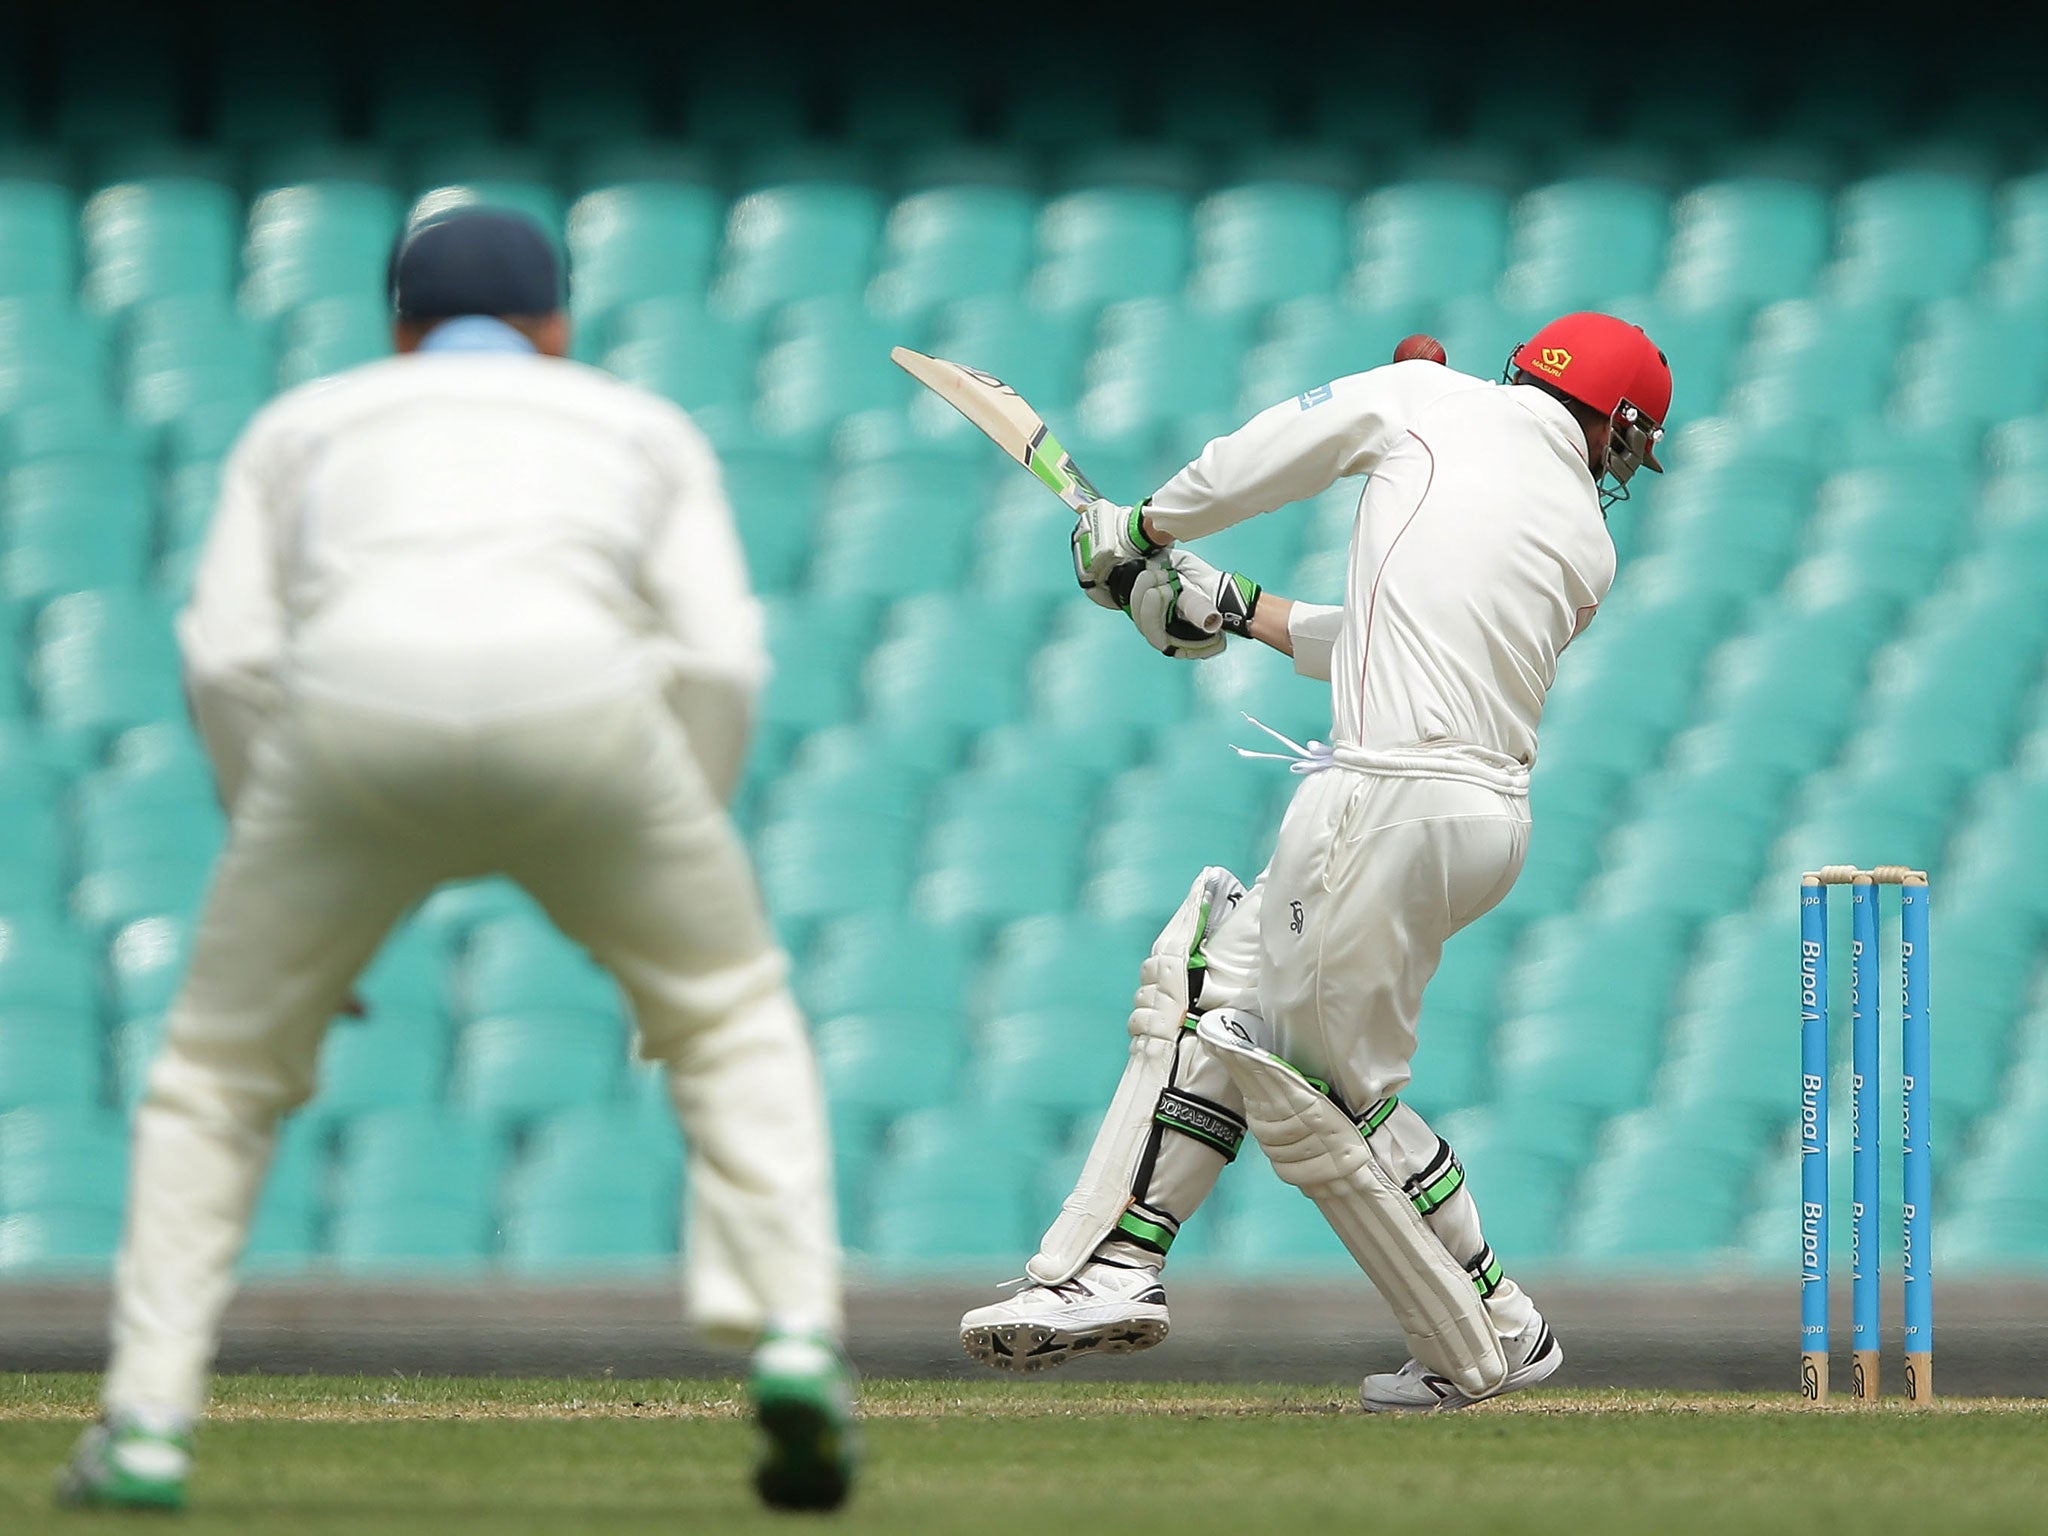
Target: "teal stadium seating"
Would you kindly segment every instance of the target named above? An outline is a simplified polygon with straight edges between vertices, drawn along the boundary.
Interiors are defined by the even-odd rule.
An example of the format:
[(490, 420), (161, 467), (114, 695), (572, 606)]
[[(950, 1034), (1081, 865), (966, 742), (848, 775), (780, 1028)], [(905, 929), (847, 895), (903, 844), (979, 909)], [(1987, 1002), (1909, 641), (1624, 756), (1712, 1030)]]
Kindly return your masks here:
[[(383, 54), (350, 79), (288, 20), (226, 40), (198, 103), (161, 23), (56, 52), (38, 91), (0, 91), (0, 973), (0, 1274), (103, 1266), (119, 1231), (124, 1115), (143, 1091), (223, 824), (182, 703), (172, 632), (236, 433), (271, 395), (385, 353), (385, 254), (403, 220), (482, 200), (536, 215), (572, 258), (576, 354), (683, 404), (718, 448), (776, 660), (737, 813), (793, 960), (833, 1108), (845, 1240), (867, 1265), (1009, 1274), (1085, 1154), (1148, 941), (1204, 861), (1255, 873), (1294, 781), (1227, 748), (1268, 745), (1244, 714), (1302, 740), (1327, 731), (1327, 693), (1249, 646), (1197, 667), (1165, 661), (1070, 592), (1064, 509), (886, 361), (898, 342), (993, 370), (1035, 402), (1106, 491), (1140, 497), (1219, 430), (1431, 332), (1484, 377), (1551, 311), (1598, 305), (1643, 323), (1677, 371), (1668, 467), (1610, 515), (1621, 572), (1600, 618), (1564, 659), (1543, 730), (1528, 868), (1500, 910), (1449, 944), (1425, 1011), (1412, 1100), (1459, 1148), (1501, 1254), (1536, 1267), (1784, 1268), (1797, 1180), (1785, 972), (1793, 875), (1812, 862), (1919, 860), (1935, 871), (1939, 1248), (1945, 1269), (2037, 1266), (2048, 1254), (2048, 1009), (2042, 992), (2048, 846), (2048, 189), (2035, 114), (1980, 91), (1923, 130), (1885, 93), (1813, 89), (1754, 117), (1707, 68), (1620, 103), (1560, 85), (1540, 149), (1486, 69), (1460, 85), (1456, 136), (1433, 85), (1314, 78), (1289, 100), (1216, 77), (1148, 101), (931, 71), (930, 90), (899, 90), (900, 70), (857, 71), (826, 101), (794, 74), (694, 64), (679, 99), (593, 34), (517, 85), (425, 69), (419, 48)], [(658, 1072), (629, 1064), (630, 1008), (514, 887), (483, 881), (438, 893), (393, 936), (322, 1045), (320, 1089), (285, 1125), (249, 1257), (269, 1270), (503, 1267), (535, 1276), (660, 1259), (678, 1243), (682, 1148)], [(1175, 1262), (1228, 1274), (1320, 1271), (1347, 1263), (1313, 1210), (1247, 1155), (1181, 1241)], [(1330, 602), (1343, 592), (1355, 484), (1220, 535), (1204, 551), (1287, 592)]]

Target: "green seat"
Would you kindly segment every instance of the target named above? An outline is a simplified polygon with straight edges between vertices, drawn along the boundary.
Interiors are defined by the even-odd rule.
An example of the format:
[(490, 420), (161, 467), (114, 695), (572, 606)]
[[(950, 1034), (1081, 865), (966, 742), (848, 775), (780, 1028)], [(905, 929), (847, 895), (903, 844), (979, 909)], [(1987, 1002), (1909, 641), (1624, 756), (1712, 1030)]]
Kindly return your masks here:
[(922, 319), (938, 306), (978, 295), (1007, 295), (1022, 288), (1032, 254), (1037, 201), (1022, 188), (984, 185), (939, 186), (904, 197), (893, 206), (883, 229), (880, 269), (868, 296), (876, 311), (900, 323)]
[(1139, 969), (1157, 930), (1135, 922), (1111, 923), (1077, 913), (1061, 912), (1022, 918), (1003, 926), (994, 944), (984, 982), (977, 990), (977, 1016), (990, 1019), (1031, 1014), (1065, 1039), (1091, 1038), (1112, 1056), (1122, 1043), (1123, 1027), (1138, 981)]
[(68, 187), (53, 179), (48, 181), (0, 172), (0, 297), (50, 298), (70, 295), (76, 283), (77, 269), (75, 224), (77, 212), (75, 199)]
[(2036, 1273), (2048, 1256), (2048, 1213), (2038, 1201), (2011, 1199), (1973, 1201), (1940, 1224), (1936, 1244), (1946, 1265), (1981, 1273)]
[(181, 916), (159, 915), (131, 922), (114, 935), (106, 951), (114, 1015), (119, 1022), (158, 1017), (168, 1008), (181, 980), (190, 945), (190, 922)]
[(1074, 513), (1035, 481), (1021, 476), (1004, 476), (978, 503), (984, 511), (977, 524), (973, 555), (974, 583), (980, 590), (1028, 594), (1054, 604), (1076, 592), (1071, 560), (1063, 558), (1074, 524)]
[(1218, 1261), (1258, 1276), (1276, 1271), (1312, 1274), (1355, 1272), (1356, 1265), (1313, 1201), (1275, 1176), (1262, 1159), (1240, 1159), (1253, 1165), (1232, 1171), (1228, 1208), (1214, 1247)]
[[(1018, 293), (985, 295), (961, 300), (944, 307), (935, 320), (930, 352), (990, 372), (1008, 383), (1050, 418), (1064, 416), (1079, 397), (1083, 364), (1092, 336), (1093, 313), (1049, 310)], [(945, 433), (975, 433), (976, 429), (937, 399), (915, 407), (934, 428)], [(1104, 470), (1083, 460), (1089, 474), (1107, 480)], [(1064, 433), (1061, 438), (1071, 450), (1076, 446)]]
[(119, 1244), (123, 1215), (117, 1210), (95, 1208), (64, 1208), (0, 1216), (0, 1273), (73, 1272), (101, 1269), (110, 1262)]
[(1920, 318), (1917, 338), (1901, 358), (1898, 410), (1906, 424), (1929, 430), (1982, 429), (1991, 422), (2039, 409), (2048, 393), (2048, 347), (2044, 347), (2038, 327), (2013, 308), (1996, 308), (1962, 299), (1946, 299), (1929, 305)]
[(1491, 1080), (1491, 1042), (1503, 1012), (1502, 979), (1509, 962), (1515, 934), (1510, 923), (1489, 918), (1468, 926), (1445, 945), (1439, 967), (1424, 993), (1412, 1088), (1401, 1092), (1431, 1113), (1482, 1102)]
[(806, 731), (850, 721), (858, 706), (860, 665), (873, 624), (873, 602), (857, 595), (827, 600), (810, 595), (800, 598), (770, 598), (767, 605), (768, 636), (773, 668), (759, 705), (759, 718), (764, 724)]
[(804, 1007), (813, 1019), (826, 1020), (843, 1015), (907, 1014), (953, 1023), (963, 1016), (968, 980), (977, 958), (968, 933), (957, 927), (936, 925), (897, 913), (872, 912), (856, 914), (824, 927), (814, 940), (797, 988)]
[(1662, 192), (1639, 182), (1595, 177), (1551, 183), (1531, 190), (1514, 205), (1509, 260), (1502, 289), (1514, 304), (1560, 311), (1591, 307), (1617, 295), (1648, 291), (1655, 285), (1664, 252), (1668, 206)]
[(1603, 1136), (1602, 1155), (1588, 1171), (1580, 1188), (1568, 1251), (1572, 1258), (1591, 1263), (1662, 1260), (1699, 1260), (1732, 1242), (1755, 1148), (1731, 1137), (1724, 1122), (1705, 1123), (1711, 1111), (1696, 1113), (1693, 1124), (1675, 1123), (1669, 1111), (1659, 1107), (1623, 1117)]
[(1844, 188), (1837, 201), (1840, 260), (1830, 279), (1838, 291), (1853, 298), (1925, 300), (1961, 292), (1973, 282), (1990, 251), (1991, 207), (1988, 189), (1973, 177), (1930, 171), (1901, 171), (1868, 178)]
[(777, 451), (744, 449), (722, 452), (720, 468), (726, 492), (747, 557), (750, 577), (763, 590), (774, 592), (792, 588), (810, 557), (811, 533), (823, 491), (816, 468), (806, 459)]
[(767, 908), (782, 925), (801, 925), (869, 910), (898, 907), (908, 898), (912, 847), (904, 827), (879, 818), (852, 822), (839, 817), (790, 816), (771, 820), (755, 839), (757, 867)]
[(1000, 1254), (1011, 1260), (1036, 1235), (1037, 1216), (1028, 1203), (1037, 1169), (1049, 1148), (1049, 1139), (1032, 1116), (995, 1116), (984, 1106), (952, 1105), (909, 1114), (896, 1123), (870, 1177), (873, 1194), (866, 1251), (877, 1262), (990, 1260)]
[(448, 1206), (459, 1213), (482, 1212), (494, 1201), (503, 1148), (499, 1136), (486, 1124), (435, 1106), (385, 1108), (357, 1117), (343, 1129), (335, 1185), (345, 1205)]
[(907, 829), (920, 808), (941, 765), (899, 762), (889, 754), (890, 743), (856, 727), (830, 727), (810, 734), (787, 771), (775, 782), (767, 806), (773, 817), (825, 821), (886, 821)]
[(1839, 422), (1856, 416), (1877, 414), (1889, 392), (1900, 328), (1897, 308), (1885, 301), (1826, 298), (1784, 300), (1760, 310), (1737, 373), (1731, 400), (1738, 414), (1752, 422), (1781, 422), (1791, 416)]
[(757, 357), (754, 341), (746, 325), (708, 311), (698, 296), (648, 297), (623, 306), (612, 313), (609, 330), (615, 344), (603, 355), (603, 367), (692, 411), (721, 406), (741, 409), (750, 408)]
[(330, 1220), (329, 1251), (333, 1264), (344, 1271), (369, 1272), (414, 1270), (461, 1271), (481, 1266), (489, 1256), (496, 1219), (488, 1208), (444, 1200), (401, 1202), (348, 1195), (337, 1201)]
[(118, 1117), (101, 1109), (69, 1107), (17, 1108), (0, 1115), (0, 1215), (45, 1210), (65, 1211), (96, 1210), (119, 1216), (125, 1200), (129, 1152), (127, 1129)]
[(2031, 910), (2039, 910), (2041, 903), (2031, 895), (2027, 873), (2035, 853), (2048, 850), (2042, 817), (2048, 813), (2048, 789), (2035, 772), (1991, 776), (1980, 784), (1956, 838), (1951, 863), (1958, 878), (1979, 882), (2001, 892), (2007, 902), (2024, 904)]
[(252, 1219), (251, 1230), (241, 1258), (244, 1268), (291, 1270), (300, 1268), (317, 1252), (319, 1223), (323, 1210), (326, 1166), (330, 1152), (328, 1127), (303, 1115), (294, 1115), (280, 1122), (271, 1160)]
[(1808, 294), (1830, 250), (1832, 229), (1825, 198), (1818, 188), (1795, 181), (1745, 177), (1706, 183), (1688, 192), (1671, 207), (1673, 233), (1664, 289), (1674, 302), (1699, 305), (1767, 304)]
[(159, 427), (204, 402), (223, 399), (262, 398), (273, 385), (273, 359), (269, 337), (222, 296), (201, 293), (137, 302), (131, 313), (127, 354), (124, 362), (125, 404), (131, 417), (148, 427)]
[[(96, 493), (84, 487), (70, 494), (49, 486), (17, 498), (10, 512), (4, 553), (0, 553), (0, 582), (8, 596), (33, 606), (63, 593), (88, 588), (137, 589), (143, 584), (148, 550), (148, 502), (140, 497)], [(27, 477), (19, 472), (9, 479), (18, 482)]]
[[(978, 467), (936, 455), (853, 467), (838, 476), (824, 502), (812, 540), (810, 589), (835, 596), (879, 598), (898, 595), (950, 592), (961, 585), (973, 553), (981, 476)], [(905, 550), (918, 549), (916, 561), (905, 562)]]
[(1355, 266), (1350, 277), (1351, 290), (1363, 304), (1376, 307), (1438, 302), (1491, 288), (1501, 269), (1507, 229), (1506, 200), (1498, 191), (1482, 185), (1448, 180), (1400, 182), (1370, 194), (1359, 203), (1354, 215)]
[(101, 1044), (96, 1028), (53, 1027), (45, 1020), (16, 1017), (4, 993), (0, 993), (0, 1111), (23, 1106), (79, 1108), (95, 1105), (101, 1100)]
[(255, 315), (277, 316), (319, 299), (340, 298), (369, 302), (383, 300), (386, 260), (401, 224), (402, 206), (389, 188), (379, 183), (327, 180), (274, 187), (260, 194), (251, 204), (244, 257), (247, 273), (241, 296)]
[(491, 922), (471, 934), (464, 958), (461, 994), (463, 1016), (474, 1021), (506, 1019), (520, 1023), (575, 1022), (599, 1051), (617, 1044), (617, 1031), (625, 1015), (616, 982), (576, 945), (545, 922), (515, 915)]
[(679, 182), (649, 181), (601, 185), (585, 193), (569, 208), (566, 245), (575, 282), (572, 295), (578, 324), (603, 330), (622, 307), (643, 299), (662, 297), (698, 297), (708, 285), (723, 229), (725, 210), (723, 199), (709, 187)]
[(1925, 566), (1937, 566), (1959, 541), (1968, 512), (1964, 490), (1940, 472), (1894, 469), (1852, 471), (1829, 478), (1819, 489), (1810, 542), (1815, 553), (1839, 552), (1874, 567), (1881, 556), (1897, 555)]
[(373, 1003), (367, 1019), (339, 1019), (330, 1026), (318, 1062), (318, 1090), (304, 1113), (317, 1119), (344, 1119), (377, 1110), (438, 1104), (448, 1065), (450, 1039), (443, 1019)]
[(1643, 551), (1662, 554), (1693, 581), (1728, 593), (1745, 595), (1765, 589), (1781, 576), (1801, 544), (1813, 496), (1805, 477), (1771, 466), (1748, 466), (1736, 463), (1673, 471), (1668, 485), (1659, 485), (1641, 537)]
[(554, 1005), (537, 989), (471, 1021), (458, 1033), (450, 1075), (450, 1102), (496, 1124), (521, 1124), (564, 1108), (611, 1099), (618, 1094), (627, 1043), (621, 1020), (579, 1009), (569, 1000)]
[(11, 1029), (32, 1029), (50, 1034), (95, 1035), (97, 1027), (98, 985), (93, 957), (80, 936), (67, 925), (49, 919), (25, 916), (0, 920), (0, 1016)]
[(1168, 294), (1178, 290), (1187, 272), (1189, 237), (1188, 203), (1181, 195), (1158, 187), (1100, 186), (1071, 192), (1046, 204), (1038, 219), (1038, 240), (1042, 259), (1029, 284), (1032, 301), (1057, 311), (1089, 311), (1127, 299)]
[(292, 313), (281, 329), (283, 342), (277, 369), (279, 388), (288, 388), (393, 355), (389, 303), (370, 296), (335, 296), (307, 300)]
[(1802, 773), (1827, 760), (1850, 723), (1874, 653), (1887, 632), (1888, 607), (1852, 590), (1836, 601), (1776, 609), (1754, 628), (1715, 651), (1708, 664), (1699, 717), (1717, 728), (1722, 749)]
[(956, 1020), (935, 1014), (914, 1015), (899, 1011), (837, 1014), (818, 1025), (812, 1037), (828, 1102), (862, 1117), (891, 1116), (950, 1103), (966, 1056), (966, 1039)]
[(1931, 804), (1921, 785), (1903, 787), (1890, 777), (1863, 776), (1817, 777), (1807, 787), (1797, 816), (1777, 844), (1772, 868), (1780, 873), (1819, 868), (1826, 864), (1855, 863), (1868, 867), (1882, 863), (1898, 863), (1920, 868), (1938, 868), (1952, 808), (1947, 803)]
[(532, 898), (514, 882), (502, 877), (485, 878), (442, 885), (417, 908), (414, 922), (447, 953), (460, 949), (471, 936), (493, 921), (514, 916), (540, 924), (548, 921)]
[(900, 410), (917, 386), (888, 360), (893, 328), (873, 317), (858, 300), (847, 295), (810, 299), (785, 306), (774, 327), (773, 342), (760, 358), (756, 420), (771, 437), (794, 446), (822, 449), (845, 416), (868, 410)]
[(1988, 290), (2004, 303), (2023, 303), (2048, 295), (2048, 174), (2037, 173), (2008, 180), (1999, 189), (1997, 200), (1998, 225), (1996, 246), (1999, 255), (1986, 274)]
[(978, 731), (1021, 716), (1024, 703), (1020, 662), (1023, 640), (1036, 629), (1036, 603), (1007, 603), (936, 594), (906, 599), (890, 609), (881, 641), (869, 657), (863, 686), (870, 717), (879, 724), (913, 725), (920, 730)]
[(1102, 614), (1072, 609), (1068, 613), (1084, 622), (1063, 624), (1064, 633), (1038, 648), (1029, 665), (1033, 719), (1051, 725), (1072, 725), (1101, 714), (1091, 680), (1107, 676), (1123, 676), (1129, 685), (1112, 721), (1103, 723), (1106, 730), (1145, 732), (1179, 724), (1192, 710), (1194, 695), (1192, 667), (1154, 652), (1134, 630), (1099, 622)]
[(513, 1269), (551, 1275), (563, 1270), (602, 1269), (672, 1261), (677, 1248), (676, 1211), (674, 1204), (627, 1200), (615, 1197), (596, 1200), (565, 1197), (546, 1204), (513, 1203), (505, 1215), (503, 1261)]
[(776, 307), (802, 299), (859, 293), (868, 280), (881, 225), (881, 208), (875, 193), (866, 186), (825, 182), (803, 182), (761, 188), (742, 197), (731, 210), (714, 298), (720, 306), (742, 317), (757, 318)]
[(80, 228), (85, 258), (83, 295), (90, 306), (103, 311), (120, 311), (148, 299), (194, 295), (224, 298), (232, 289), (241, 235), (241, 208), (232, 188), (216, 181), (165, 178), (106, 186), (87, 200), (80, 213)]
[(1087, 364), (1088, 389), (1079, 406), (1082, 423), (1093, 433), (1111, 437), (1156, 430), (1177, 418), (1229, 409), (1238, 396), (1238, 366), (1250, 336), (1249, 325), (1238, 315), (1196, 309), (1167, 298), (1143, 298), (1114, 304), (1102, 314), (1098, 347)]
[[(1197, 711), (1190, 719), (1217, 726), (1220, 746), (1236, 744), (1259, 750), (1280, 748), (1242, 718), (1246, 714), (1300, 743), (1327, 733), (1330, 724), (1329, 685), (1294, 674), (1285, 664), (1270, 665), (1276, 659), (1254, 647), (1232, 646), (1219, 656), (1198, 664), (1194, 684)], [(1160, 667), (1180, 667), (1183, 663), (1157, 656)]]
[(917, 904), (923, 914), (938, 921), (1003, 921), (1023, 914), (1061, 910), (1071, 905), (1079, 883), (1083, 828), (1072, 806), (1053, 798), (1035, 802), (1013, 794), (1001, 821), (984, 812), (969, 794), (962, 794), (947, 806), (943, 801), (936, 820), (923, 842)]
[(1617, 1019), (1623, 1029), (1638, 1030), (1660, 1018), (1684, 962), (1688, 925), (1667, 914), (1590, 913), (1533, 924), (1502, 984), (1518, 1010), (1584, 1014), (1589, 1038)]
[(1346, 210), (1340, 193), (1331, 187), (1277, 182), (1250, 183), (1218, 190), (1197, 205), (1193, 218), (1195, 261), (1187, 291), (1198, 306), (1232, 312), (1250, 311), (1305, 296), (1324, 294), (1336, 289), (1347, 249)]

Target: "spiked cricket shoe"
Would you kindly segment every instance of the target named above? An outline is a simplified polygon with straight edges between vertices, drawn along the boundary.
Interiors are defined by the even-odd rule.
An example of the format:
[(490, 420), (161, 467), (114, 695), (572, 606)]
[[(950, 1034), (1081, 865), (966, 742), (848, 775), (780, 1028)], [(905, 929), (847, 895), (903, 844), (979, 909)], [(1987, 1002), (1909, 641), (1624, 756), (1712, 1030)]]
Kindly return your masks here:
[[(1454, 1411), (1485, 1399), (1471, 1397), (1442, 1375), (1429, 1371), (1412, 1358), (1399, 1371), (1366, 1376), (1360, 1385), (1360, 1403), (1369, 1412), (1425, 1412)], [(1561, 1344), (1539, 1313), (1518, 1335), (1502, 1342), (1511, 1366), (1502, 1385), (1486, 1397), (1495, 1397), (1534, 1385), (1552, 1375), (1564, 1363)]]
[(755, 1478), (758, 1495), (771, 1508), (790, 1510), (831, 1510), (847, 1499), (861, 1458), (851, 1371), (833, 1341), (816, 1334), (769, 1334), (754, 1353), (747, 1390), (768, 1445)]
[(960, 1330), (962, 1346), (975, 1360), (1001, 1369), (1033, 1371), (1059, 1366), (1080, 1355), (1132, 1353), (1160, 1343), (1169, 1331), (1168, 1309), (1158, 1270), (1093, 1261), (1071, 1279), (1054, 1285), (1031, 1285), (1003, 1301), (965, 1313)]
[(113, 1411), (86, 1430), (59, 1481), (57, 1498), (61, 1504), (84, 1508), (116, 1508), (175, 1511), (184, 1509), (191, 1461), (190, 1426), (172, 1422), (152, 1423), (137, 1415)]

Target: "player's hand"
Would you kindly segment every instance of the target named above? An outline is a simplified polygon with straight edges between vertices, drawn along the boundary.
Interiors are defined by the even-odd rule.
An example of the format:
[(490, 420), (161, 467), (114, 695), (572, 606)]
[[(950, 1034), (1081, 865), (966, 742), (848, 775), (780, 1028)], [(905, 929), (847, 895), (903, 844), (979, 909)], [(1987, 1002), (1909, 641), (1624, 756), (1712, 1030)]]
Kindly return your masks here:
[(1245, 634), (1262, 592), (1258, 583), (1240, 574), (1219, 570), (1186, 550), (1176, 549), (1148, 561), (1132, 585), (1129, 610), (1134, 623), (1150, 644), (1166, 655), (1202, 660), (1223, 651), (1228, 634)]
[(1128, 568), (1138, 566), (1161, 548), (1147, 537), (1143, 524), (1143, 505), (1128, 507), (1098, 499), (1078, 516), (1070, 539), (1077, 582), (1085, 594), (1100, 606), (1117, 609), (1129, 606)]

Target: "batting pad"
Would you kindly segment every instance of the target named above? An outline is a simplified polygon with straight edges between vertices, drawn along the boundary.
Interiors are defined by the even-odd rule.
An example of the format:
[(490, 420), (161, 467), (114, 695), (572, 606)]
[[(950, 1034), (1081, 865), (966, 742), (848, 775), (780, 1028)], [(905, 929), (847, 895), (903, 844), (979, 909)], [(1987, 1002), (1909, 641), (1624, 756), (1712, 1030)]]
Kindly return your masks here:
[(1243, 1095), (1247, 1121), (1279, 1176), (1310, 1196), (1401, 1323), (1416, 1359), (1474, 1398), (1501, 1387), (1509, 1370), (1504, 1351), (1471, 1275), (1439, 1241), (1400, 1184), (1380, 1165), (1359, 1125), (1301, 1073), (1264, 1046), (1270, 1027), (1254, 1014), (1220, 1008), (1200, 1017), (1197, 1033), (1223, 1063)]
[(1056, 1284), (1073, 1277), (1112, 1233), (1132, 1203), (1138, 1165), (1152, 1133), (1162, 1092), (1172, 1081), (1178, 1043), (1191, 1006), (1189, 971), (1212, 922), (1220, 922), (1242, 896), (1245, 887), (1227, 869), (1206, 867), (1156, 940), (1141, 969), (1141, 980), (1127, 1027), (1131, 1038), (1129, 1060), (1076, 1184), (1025, 1270), (1029, 1278), (1040, 1284)]

